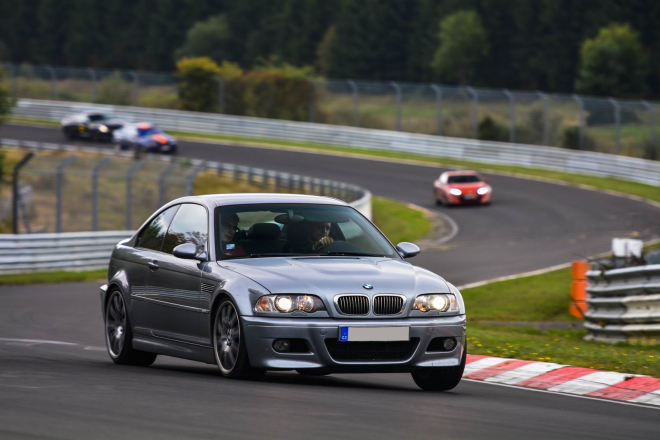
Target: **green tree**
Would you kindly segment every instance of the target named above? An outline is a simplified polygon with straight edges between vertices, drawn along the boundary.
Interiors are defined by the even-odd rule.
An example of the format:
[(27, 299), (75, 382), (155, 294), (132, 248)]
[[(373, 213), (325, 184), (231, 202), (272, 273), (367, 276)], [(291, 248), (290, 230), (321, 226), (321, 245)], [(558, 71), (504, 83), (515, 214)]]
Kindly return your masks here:
[(649, 68), (649, 56), (640, 41), (639, 34), (632, 29), (629, 24), (614, 24), (600, 30), (597, 37), (584, 41), (581, 50), (581, 66), (579, 78), (576, 83), (576, 90), (580, 93), (596, 95), (624, 97), (639, 97), (647, 90), (646, 81)]
[(207, 57), (199, 57), (197, 58), (183, 58), (177, 62), (177, 74), (180, 80), (179, 95), (180, 102), (182, 110), (201, 111), (212, 111), (218, 108), (218, 84), (215, 77), (221, 75), (221, 68), (211, 59)]
[(334, 63), (333, 56), (334, 45), (336, 44), (336, 37), (337, 33), (336, 26), (331, 26), (327, 31), (317, 48), (317, 59), (316, 63), (318, 72), (323, 76), (327, 77)]
[(176, 51), (175, 56), (178, 59), (185, 57), (209, 57), (217, 63), (220, 63), (228, 58), (229, 29), (225, 15), (219, 15), (209, 18), (208, 20), (196, 23), (191, 27), (187, 34), (186, 40), (183, 46)]
[(488, 52), (488, 40), (479, 15), (473, 11), (459, 11), (443, 19), (440, 24), (439, 38), (440, 44), (434, 56), (431, 64), (440, 79), (462, 85), (471, 84), (476, 75), (478, 69)]

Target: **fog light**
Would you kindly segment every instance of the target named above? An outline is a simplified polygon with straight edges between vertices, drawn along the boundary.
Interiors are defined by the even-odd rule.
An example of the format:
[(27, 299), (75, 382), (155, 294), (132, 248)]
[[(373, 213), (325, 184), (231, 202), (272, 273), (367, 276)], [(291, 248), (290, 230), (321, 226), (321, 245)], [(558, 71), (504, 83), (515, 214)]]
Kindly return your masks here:
[(443, 342), (443, 349), (446, 351), (451, 351), (455, 348), (456, 344), (456, 340), (453, 338), (445, 338)]
[(274, 341), (273, 345), (273, 349), (277, 352), (281, 353), (285, 353), (290, 351), (290, 341), (285, 339), (279, 339)]

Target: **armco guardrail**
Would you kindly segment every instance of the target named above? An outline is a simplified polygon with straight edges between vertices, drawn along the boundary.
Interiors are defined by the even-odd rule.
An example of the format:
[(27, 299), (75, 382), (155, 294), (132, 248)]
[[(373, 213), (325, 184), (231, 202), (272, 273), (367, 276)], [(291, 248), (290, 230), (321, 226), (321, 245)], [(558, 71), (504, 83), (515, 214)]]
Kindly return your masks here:
[(131, 236), (132, 231), (104, 231), (100, 232), (85, 232), (34, 234), (0, 234), (0, 274), (31, 272), (51, 270), (66, 270), (70, 271), (99, 269), (107, 267), (112, 250), (115, 244), (121, 240)]
[(137, 121), (146, 119), (167, 129), (183, 131), (228, 134), (318, 143), (359, 148), (413, 153), (439, 157), (453, 158), (493, 164), (504, 164), (626, 179), (653, 185), (660, 185), (660, 162), (593, 152), (569, 150), (558, 148), (473, 140), (380, 130), (256, 118), (192, 112), (66, 102), (21, 99), (14, 111), (15, 115), (24, 117), (57, 120), (70, 113), (93, 109), (111, 112), (122, 118)]
[(647, 265), (606, 271), (594, 270), (587, 272), (588, 285), (587, 290), (588, 296), (587, 301), (588, 309), (585, 315), (585, 327), (589, 332), (587, 339), (609, 342), (620, 342), (624, 341), (652, 343), (660, 343), (660, 265)]

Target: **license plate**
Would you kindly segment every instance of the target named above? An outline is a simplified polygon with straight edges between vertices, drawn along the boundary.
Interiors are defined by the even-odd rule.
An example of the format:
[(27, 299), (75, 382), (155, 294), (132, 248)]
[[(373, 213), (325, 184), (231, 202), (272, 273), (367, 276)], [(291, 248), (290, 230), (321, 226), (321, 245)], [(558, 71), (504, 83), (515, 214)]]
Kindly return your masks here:
[(478, 196), (476, 195), (465, 195), (463, 198), (466, 200), (472, 200), (477, 199)]
[(410, 327), (406, 326), (388, 327), (340, 327), (339, 337), (339, 341), (344, 342), (373, 341), (410, 341)]

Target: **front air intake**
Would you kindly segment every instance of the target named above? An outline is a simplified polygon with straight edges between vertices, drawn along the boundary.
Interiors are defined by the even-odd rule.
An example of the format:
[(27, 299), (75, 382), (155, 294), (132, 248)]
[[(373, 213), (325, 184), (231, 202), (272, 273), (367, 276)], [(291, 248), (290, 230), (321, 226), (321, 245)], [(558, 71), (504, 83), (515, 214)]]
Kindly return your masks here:
[(369, 297), (365, 295), (343, 295), (336, 298), (336, 305), (339, 312), (345, 315), (367, 315), (369, 311)]
[(396, 315), (402, 313), (405, 300), (404, 296), (394, 295), (378, 295), (374, 297), (374, 302), (373, 307), (375, 315)]

